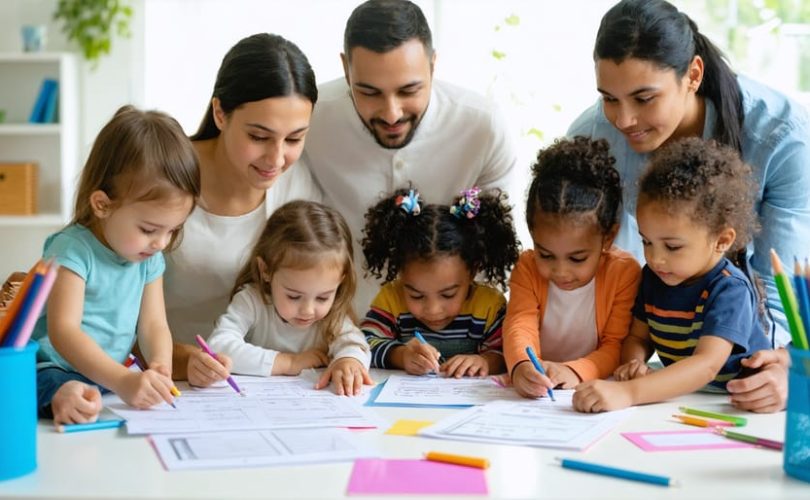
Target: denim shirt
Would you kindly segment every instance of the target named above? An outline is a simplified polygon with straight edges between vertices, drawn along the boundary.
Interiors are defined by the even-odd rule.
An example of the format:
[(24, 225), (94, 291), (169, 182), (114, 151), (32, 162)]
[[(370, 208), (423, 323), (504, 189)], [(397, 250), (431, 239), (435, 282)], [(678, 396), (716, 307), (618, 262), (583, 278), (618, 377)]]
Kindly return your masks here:
[[(787, 323), (773, 278), (768, 252), (773, 247), (784, 262), (791, 262), (794, 256), (801, 258), (810, 255), (810, 144), (810, 118), (805, 108), (776, 91), (744, 76), (737, 76), (743, 102), (744, 121), (741, 133), (742, 157), (752, 168), (757, 187), (755, 208), (762, 228), (748, 246), (748, 263), (763, 280), (766, 287), (768, 307), (775, 321), (776, 333), (775, 346), (783, 346), (789, 342)], [(615, 243), (632, 253), (640, 262), (644, 262), (643, 250), (635, 217), (638, 181), (649, 155), (634, 152), (622, 134), (604, 117), (601, 99), (577, 118), (568, 130), (568, 137), (579, 135), (606, 139), (610, 144), (622, 180), (624, 204), (620, 231)], [(709, 140), (714, 129), (717, 115), (714, 103), (706, 99), (704, 138)]]

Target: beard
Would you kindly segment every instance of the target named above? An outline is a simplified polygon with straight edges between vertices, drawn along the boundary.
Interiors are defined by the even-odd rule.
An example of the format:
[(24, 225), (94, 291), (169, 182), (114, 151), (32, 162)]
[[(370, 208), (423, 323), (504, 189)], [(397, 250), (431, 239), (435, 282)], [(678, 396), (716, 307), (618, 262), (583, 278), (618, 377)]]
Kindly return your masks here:
[(412, 115), (400, 119), (394, 125), (400, 125), (409, 124), (410, 126), (404, 134), (398, 134), (394, 135), (388, 134), (378, 128), (392, 125), (382, 120), (374, 118), (367, 122), (361, 118), (361, 120), (378, 144), (385, 149), (399, 149), (405, 147), (411, 142), (420, 123), (424, 115), (424, 111), (419, 117)]

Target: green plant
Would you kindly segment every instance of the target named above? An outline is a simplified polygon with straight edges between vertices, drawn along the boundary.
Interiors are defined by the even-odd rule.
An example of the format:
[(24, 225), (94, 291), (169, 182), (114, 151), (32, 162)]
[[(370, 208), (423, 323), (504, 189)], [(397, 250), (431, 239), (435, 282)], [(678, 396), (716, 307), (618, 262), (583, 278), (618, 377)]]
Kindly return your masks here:
[(78, 44), (85, 58), (96, 66), (102, 55), (109, 54), (111, 47), (112, 38), (114, 34), (127, 38), (131, 36), (129, 25), (133, 12), (131, 7), (121, 0), (59, 0), (56, 10), (53, 15), (54, 20), (63, 22), (62, 30), (67, 36), (69, 40), (74, 41)]

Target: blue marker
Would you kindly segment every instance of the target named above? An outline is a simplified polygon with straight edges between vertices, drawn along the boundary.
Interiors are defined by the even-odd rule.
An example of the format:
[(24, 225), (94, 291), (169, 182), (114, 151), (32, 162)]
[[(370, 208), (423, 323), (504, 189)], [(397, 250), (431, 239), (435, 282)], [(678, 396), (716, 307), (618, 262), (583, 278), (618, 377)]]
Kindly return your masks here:
[(69, 424), (57, 425), (57, 431), (61, 433), (68, 433), (86, 431), (103, 429), (118, 428), (125, 424), (125, 420), (99, 420), (99, 421), (88, 423)]
[[(420, 344), (425, 345), (429, 345), (429, 344), (417, 329), (416, 331), (415, 329), (414, 334), (415, 338), (419, 341)], [(440, 352), (439, 362), (441, 363), (443, 358), (442, 357)], [(431, 372), (434, 373), (436, 372)]]
[[(545, 376), (546, 375), (545, 371), (542, 366), (535, 354), (531, 346), (526, 346), (526, 352), (529, 357), (531, 362), (539, 373)], [(556, 401), (553, 394), (553, 390), (549, 387), (548, 392), (549, 397), (552, 401)]]
[(665, 476), (656, 475), (639, 472), (602, 465), (570, 459), (566, 459), (557, 457), (556, 460), (560, 462), (561, 466), (565, 468), (620, 478), (664, 486), (678, 486), (677, 481)]

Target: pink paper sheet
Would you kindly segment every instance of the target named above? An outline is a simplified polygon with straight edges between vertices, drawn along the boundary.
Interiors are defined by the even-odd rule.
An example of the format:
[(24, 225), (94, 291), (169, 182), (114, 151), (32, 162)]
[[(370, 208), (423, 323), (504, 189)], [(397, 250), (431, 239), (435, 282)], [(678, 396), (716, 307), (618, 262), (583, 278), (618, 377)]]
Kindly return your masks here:
[[(643, 450), (648, 452), (667, 451), (681, 451), (734, 448), (745, 448), (753, 446), (748, 443), (731, 440), (718, 435), (711, 430), (704, 430), (667, 431), (633, 432), (621, 434), (627, 439)], [(668, 444), (665, 445), (659, 444), (664, 438)]]
[(423, 460), (359, 459), (355, 461), (348, 487), (348, 494), (471, 494), (486, 495), (488, 491), (484, 470), (470, 467)]

